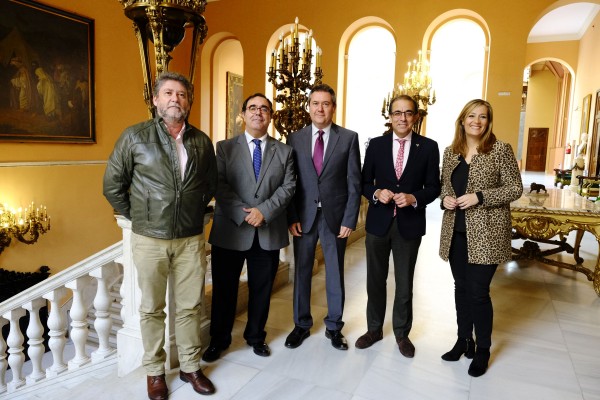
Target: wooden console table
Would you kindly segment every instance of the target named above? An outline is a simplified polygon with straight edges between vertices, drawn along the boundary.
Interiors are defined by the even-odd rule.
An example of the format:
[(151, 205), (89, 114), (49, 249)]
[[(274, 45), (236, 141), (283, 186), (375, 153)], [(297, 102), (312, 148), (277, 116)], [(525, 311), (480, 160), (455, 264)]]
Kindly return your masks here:
[[(555, 266), (583, 273), (593, 284), (594, 289), (600, 297), (600, 254), (596, 255), (595, 266), (594, 270), (584, 267), (583, 260), (579, 255), (579, 249), (584, 232), (589, 232), (595, 237), (600, 248), (600, 204), (592, 202), (570, 190), (549, 189), (547, 194), (526, 193), (519, 199), (511, 203), (511, 215), (513, 231), (513, 239), (526, 239), (520, 250), (513, 247), (514, 254), (513, 259), (534, 259)], [(546, 256), (566, 252), (574, 255), (574, 263), (567, 263), (551, 259)], [(572, 247), (567, 241), (567, 236), (570, 231), (576, 231), (575, 243)], [(538, 243), (544, 243), (554, 245), (552, 249), (540, 250)]]

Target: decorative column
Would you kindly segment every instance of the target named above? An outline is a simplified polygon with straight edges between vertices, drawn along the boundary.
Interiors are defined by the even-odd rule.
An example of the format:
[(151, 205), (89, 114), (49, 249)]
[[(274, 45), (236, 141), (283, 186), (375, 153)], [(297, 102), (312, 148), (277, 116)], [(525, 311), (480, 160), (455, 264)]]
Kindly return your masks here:
[(26, 377), (26, 380), (29, 385), (40, 381), (46, 377), (46, 373), (42, 368), (42, 358), (45, 352), (43, 335), (44, 331), (39, 315), (40, 308), (46, 305), (46, 300), (40, 298), (26, 303), (22, 307), (29, 311), (29, 324), (26, 333), (29, 339), (28, 342), (29, 347), (27, 353), (30, 359), (32, 366), (32, 373)]
[(98, 334), (99, 346), (97, 350), (92, 353), (92, 361), (99, 361), (108, 357), (114, 354), (116, 350), (110, 347), (109, 340), (110, 333), (112, 326), (112, 320), (110, 316), (110, 307), (113, 300), (109, 294), (108, 285), (107, 280), (114, 276), (115, 267), (111, 266), (103, 266), (89, 273), (90, 276), (96, 278), (97, 282), (97, 291), (93, 303), (95, 311), (95, 315), (94, 328)]
[(24, 309), (20, 308), (8, 312), (3, 315), (10, 323), (10, 329), (7, 341), (9, 357), (8, 358), (8, 364), (10, 365), (13, 377), (11, 382), (8, 385), (8, 391), (13, 392), (17, 389), (25, 385), (26, 382), (22, 375), (22, 369), (25, 358), (23, 345), (24, 337), (20, 330), (19, 321), (26, 313)]
[(47, 377), (55, 377), (67, 370), (67, 366), (64, 360), (64, 348), (66, 343), (66, 339), (65, 335), (67, 330), (66, 313), (62, 308), (60, 302), (65, 297), (67, 292), (65, 288), (59, 288), (50, 292), (42, 297), (50, 301), (50, 310), (49, 317), (47, 322), (49, 330), (49, 347), (51, 350), (53, 358), (53, 365), (46, 370)]
[(88, 309), (84, 301), (83, 292), (89, 283), (89, 278), (84, 276), (66, 284), (65, 286), (73, 291), (73, 301), (70, 313), (71, 319), (71, 338), (73, 342), (75, 351), (75, 356), (68, 363), (69, 369), (74, 369), (79, 368), (91, 362), (90, 358), (87, 354), (85, 348), (89, 332), (87, 319)]
[[(7, 346), (2, 335), (0, 335), (0, 394), (5, 393), (7, 389), (7, 386), (5, 380), (6, 373), (8, 365), (6, 358), (6, 354)], [(0, 332), (4, 326), (9, 322), (5, 319), (0, 316)]]

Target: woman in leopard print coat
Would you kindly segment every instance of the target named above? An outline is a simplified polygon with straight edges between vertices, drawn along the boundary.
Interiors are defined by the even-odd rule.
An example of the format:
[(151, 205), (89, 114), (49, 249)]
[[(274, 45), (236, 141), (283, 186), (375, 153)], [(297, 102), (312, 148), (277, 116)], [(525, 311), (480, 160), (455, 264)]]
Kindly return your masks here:
[[(467, 103), (457, 118), (454, 140), (444, 153), (441, 180), (442, 188), (440, 197), (444, 211), (440, 242), (440, 255), (445, 261), (449, 260), (455, 283), (455, 297), (458, 331), (458, 339), (453, 348), (441, 357), (447, 361), (456, 361), (464, 354), (473, 360), (468, 371), (471, 376), (482, 376), (487, 370), (490, 354), (493, 311), (489, 290), (491, 281), (498, 265), (510, 259), (511, 251), (511, 234), (510, 203), (521, 196), (523, 189), (519, 168), (510, 145), (497, 140), (493, 132), (493, 113), (491, 105), (487, 101), (476, 99)], [(476, 337), (476, 351), (472, 337), (474, 328)]]

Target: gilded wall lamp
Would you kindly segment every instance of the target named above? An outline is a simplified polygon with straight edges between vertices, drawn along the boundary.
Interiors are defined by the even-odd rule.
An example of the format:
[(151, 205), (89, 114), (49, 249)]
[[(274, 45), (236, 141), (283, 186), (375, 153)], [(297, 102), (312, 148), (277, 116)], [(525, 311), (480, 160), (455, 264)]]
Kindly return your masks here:
[[(144, 84), (144, 98), (151, 116), (154, 116), (154, 107), (152, 101), (152, 94), (155, 77), (168, 70), (169, 63), (172, 58), (170, 54), (177, 45), (184, 39), (186, 28), (193, 27), (193, 33), (191, 50), (189, 79), (193, 83), (195, 72), (196, 57), (198, 46), (203, 42), (207, 32), (206, 22), (202, 14), (205, 10), (207, 0), (117, 0), (123, 5), (125, 15), (133, 21), (133, 28), (138, 41), (143, 70)], [(151, 61), (150, 46), (153, 50), (154, 68), (151, 67)], [(154, 77), (152, 71), (156, 72)]]
[(50, 219), (45, 206), (35, 207), (34, 203), (32, 203), (24, 210), (20, 208), (16, 210), (10, 208), (6, 205), (0, 205), (0, 253), (2, 253), (5, 247), (9, 246), (13, 237), (25, 244), (32, 244), (36, 242), (41, 234), (45, 234), (50, 228)]

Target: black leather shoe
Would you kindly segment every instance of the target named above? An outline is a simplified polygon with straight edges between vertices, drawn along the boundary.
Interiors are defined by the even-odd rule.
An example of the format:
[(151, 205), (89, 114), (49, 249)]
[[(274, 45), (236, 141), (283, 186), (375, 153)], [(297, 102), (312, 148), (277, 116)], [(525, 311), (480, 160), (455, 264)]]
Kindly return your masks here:
[(262, 357), (266, 357), (270, 356), (271, 352), (269, 347), (266, 343), (262, 342), (263, 343), (259, 343), (251, 344), (251, 345), (255, 354)]
[(405, 357), (409, 358), (413, 358), (415, 353), (415, 348), (414, 346), (408, 337), (397, 337), (396, 339), (399, 349), (400, 353)]
[(221, 353), (227, 348), (219, 347), (221, 346), (210, 345), (203, 354), (202, 359), (203, 360), (207, 362), (213, 362), (220, 358)]
[(348, 346), (347, 341), (341, 332), (341, 330), (332, 330), (326, 329), (325, 334), (326, 338), (330, 339), (333, 347), (339, 350), (348, 350)]
[(306, 329), (296, 326), (286, 339), (285, 344), (286, 347), (291, 349), (299, 347), (303, 342), (306, 338), (310, 336), (310, 330)]
[(367, 331), (365, 334), (358, 338), (354, 346), (359, 349), (365, 349), (371, 346), (378, 341), (382, 340), (383, 336), (382, 329), (377, 331)]

